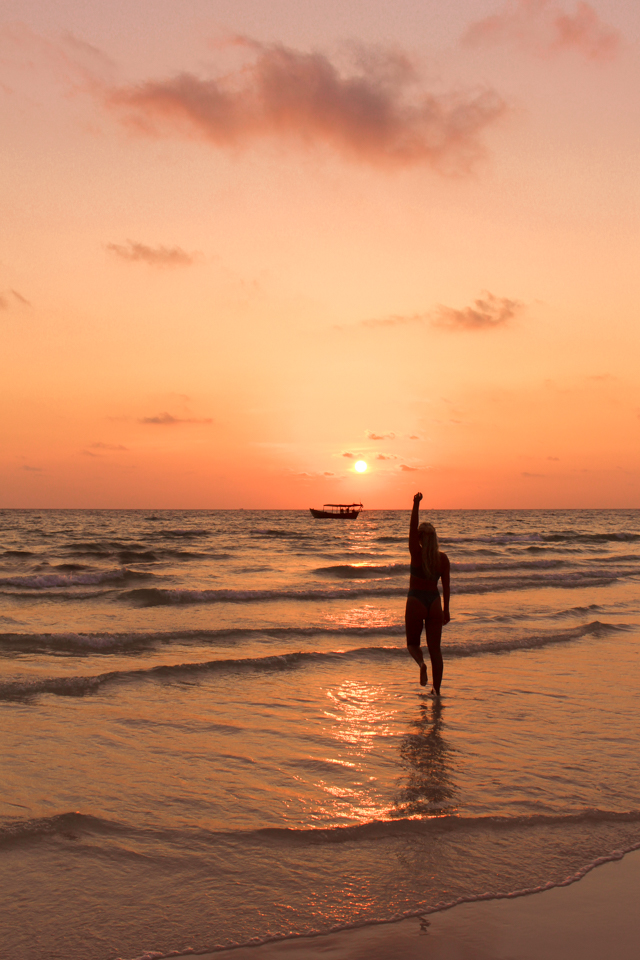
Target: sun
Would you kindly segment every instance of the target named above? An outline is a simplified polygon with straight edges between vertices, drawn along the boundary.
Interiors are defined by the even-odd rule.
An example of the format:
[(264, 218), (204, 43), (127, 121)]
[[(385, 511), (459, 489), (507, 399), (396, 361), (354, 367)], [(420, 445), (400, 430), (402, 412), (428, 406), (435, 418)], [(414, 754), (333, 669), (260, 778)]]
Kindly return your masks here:
[(357, 472), (362, 473), (366, 471), (368, 467), (367, 463), (363, 460), (359, 460), (355, 463), (354, 468)]

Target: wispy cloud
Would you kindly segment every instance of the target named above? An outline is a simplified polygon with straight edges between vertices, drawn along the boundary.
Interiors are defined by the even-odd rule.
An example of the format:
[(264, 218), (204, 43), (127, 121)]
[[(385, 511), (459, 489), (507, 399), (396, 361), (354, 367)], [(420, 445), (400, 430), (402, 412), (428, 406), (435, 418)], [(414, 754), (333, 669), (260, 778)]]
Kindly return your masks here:
[(121, 444), (112, 444), (100, 442), (96, 442), (89, 445), (91, 449), (107, 451), (125, 451), (129, 449)]
[(42, 468), (34, 466), (28, 465), (24, 465), (23, 464), (22, 469), (29, 472), (41, 473), (42, 472)]
[(505, 325), (524, 311), (524, 304), (516, 300), (497, 296), (484, 290), (481, 295), (471, 305), (461, 309), (440, 305), (425, 313), (406, 315), (393, 315), (385, 318), (363, 320), (360, 325), (371, 328), (396, 327), (417, 324), (426, 324), (451, 330), (471, 330), (490, 329)]
[(539, 479), (544, 478), (547, 476), (545, 474), (530, 472), (522, 472), (522, 476), (528, 478)]
[(500, 12), (473, 23), (463, 37), (464, 44), (475, 46), (497, 44), (508, 44), (538, 56), (547, 57), (573, 50), (588, 60), (599, 61), (611, 59), (616, 53), (620, 45), (620, 38), (617, 31), (602, 21), (594, 9), (587, 2), (578, 2), (573, 12), (566, 12), (556, 0), (511, 0)]
[(414, 472), (418, 471), (418, 467), (413, 467), (409, 465), (405, 464), (401, 464), (399, 469), (405, 472)]
[(470, 330), (489, 329), (505, 325), (522, 311), (523, 305), (518, 301), (496, 296), (485, 290), (481, 296), (475, 300), (471, 306), (461, 309), (457, 309), (445, 306), (438, 306), (433, 321), (434, 325), (451, 329), (463, 329)]
[(419, 313), (408, 315), (395, 314), (385, 317), (368, 319), (361, 321), (360, 326), (375, 328), (384, 327), (392, 327), (416, 324), (423, 324), (429, 321), (431, 317), (431, 313)]
[(346, 73), (326, 54), (302, 52), (279, 44), (264, 44), (240, 36), (231, 42), (247, 57), (241, 68), (217, 77), (203, 78), (187, 71), (169, 78), (106, 89), (104, 101), (122, 122), (140, 133), (151, 136), (174, 135), (204, 139), (218, 148), (237, 148), (266, 137), (329, 147), (350, 160), (381, 166), (396, 167), (425, 164), (447, 174), (467, 173), (483, 153), (481, 135), (505, 110), (505, 104), (495, 91), (488, 89), (442, 94), (426, 91), (408, 57), (397, 52), (363, 51), (350, 73)]
[(399, 458), (395, 455), (387, 455), (379, 454), (376, 456), (376, 460), (385, 461), (397, 460)]
[(394, 440), (396, 435), (392, 432), (385, 434), (377, 434), (372, 431), (366, 431), (366, 435), (368, 439), (373, 441)]
[(167, 426), (173, 426), (187, 424), (210, 424), (214, 421), (210, 418), (181, 418), (175, 417), (167, 412), (164, 412), (156, 416), (142, 418), (138, 421), (143, 424)]
[(195, 263), (196, 255), (188, 253), (179, 247), (172, 247), (160, 246), (152, 247), (129, 239), (125, 245), (110, 243), (106, 245), (107, 250), (124, 260), (132, 262), (143, 262), (153, 266), (165, 267), (170, 266), (187, 266)]
[(21, 306), (31, 307), (31, 303), (24, 296), (14, 289), (10, 289), (1, 293), (0, 294), (0, 310), (9, 310), (12, 306), (17, 304)]

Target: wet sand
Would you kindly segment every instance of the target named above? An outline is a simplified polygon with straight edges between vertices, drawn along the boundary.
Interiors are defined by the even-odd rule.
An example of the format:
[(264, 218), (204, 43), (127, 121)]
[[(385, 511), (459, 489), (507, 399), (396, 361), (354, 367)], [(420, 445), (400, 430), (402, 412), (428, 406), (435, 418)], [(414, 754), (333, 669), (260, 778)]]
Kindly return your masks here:
[(599, 960), (606, 955), (620, 960), (637, 960), (640, 940), (640, 851), (634, 851), (620, 860), (601, 865), (573, 884), (522, 897), (469, 903), (426, 916), (427, 923), (416, 918), (310, 938), (301, 938), (204, 954), (212, 960), (352, 960), (540, 960)]

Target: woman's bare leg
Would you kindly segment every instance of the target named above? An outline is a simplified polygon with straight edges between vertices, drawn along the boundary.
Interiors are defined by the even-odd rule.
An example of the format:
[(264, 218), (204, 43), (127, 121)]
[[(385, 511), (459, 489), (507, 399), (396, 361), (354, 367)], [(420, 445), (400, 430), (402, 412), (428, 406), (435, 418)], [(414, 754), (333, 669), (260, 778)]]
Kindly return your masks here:
[(427, 644), (431, 662), (433, 678), (433, 689), (439, 696), (443, 673), (443, 660), (441, 651), (442, 617), (442, 609), (440, 599), (433, 601), (430, 607), (428, 616), (425, 621)]
[(422, 629), (425, 618), (425, 609), (418, 599), (413, 597), (408, 597), (406, 606), (405, 619), (407, 646), (409, 653), (420, 667), (420, 684), (425, 687), (428, 681), (427, 674), (427, 668), (420, 645)]

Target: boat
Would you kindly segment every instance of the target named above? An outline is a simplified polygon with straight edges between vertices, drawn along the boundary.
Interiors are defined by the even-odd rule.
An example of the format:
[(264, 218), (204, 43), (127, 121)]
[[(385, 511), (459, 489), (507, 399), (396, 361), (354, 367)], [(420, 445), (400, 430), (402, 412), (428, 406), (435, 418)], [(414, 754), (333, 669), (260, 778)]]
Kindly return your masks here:
[(317, 519), (356, 519), (363, 508), (363, 503), (352, 503), (350, 504), (324, 504), (321, 510), (310, 508), (311, 515)]

